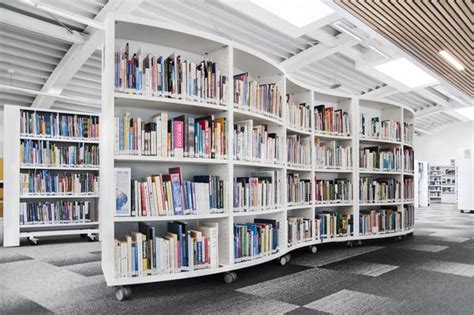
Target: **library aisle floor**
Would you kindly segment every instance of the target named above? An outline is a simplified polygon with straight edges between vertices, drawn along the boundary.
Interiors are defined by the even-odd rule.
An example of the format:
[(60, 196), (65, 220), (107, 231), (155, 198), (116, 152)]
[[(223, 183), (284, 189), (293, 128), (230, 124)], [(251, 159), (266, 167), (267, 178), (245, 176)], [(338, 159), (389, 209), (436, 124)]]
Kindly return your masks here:
[(418, 209), (415, 236), (401, 241), (389, 240), (366, 243), (359, 247), (346, 248), (342, 245), (321, 246), (317, 254), (313, 255), (304, 250), (292, 252), (293, 259), (289, 265), (282, 267), (275, 264), (272, 269), (265, 265), (238, 271), (238, 281), (231, 285), (224, 284), (221, 276), (216, 276), (140, 286), (133, 289), (133, 299), (121, 303), (115, 299), (112, 288), (107, 287), (101, 274), (99, 243), (54, 243), (16, 248), (0, 248), (0, 309), (7, 313), (128, 313), (150, 312), (171, 314), (178, 313), (256, 314), (275, 313), (306, 314), (335, 313), (374, 313), (460, 314), (471, 313), (474, 308), (474, 214), (460, 214), (452, 206), (436, 205), (429, 208)]

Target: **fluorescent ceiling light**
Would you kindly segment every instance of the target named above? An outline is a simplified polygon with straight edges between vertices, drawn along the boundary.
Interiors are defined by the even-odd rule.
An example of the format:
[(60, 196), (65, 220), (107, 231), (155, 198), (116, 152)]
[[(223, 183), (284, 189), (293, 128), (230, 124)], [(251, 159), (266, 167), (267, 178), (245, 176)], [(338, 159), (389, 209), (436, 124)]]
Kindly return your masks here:
[(321, 2), (321, 0), (294, 0), (290, 1), (284, 0), (251, 0), (251, 2), (279, 17), (300, 28), (334, 13), (333, 9)]
[(369, 49), (370, 48), (382, 56), (387, 59), (390, 59), (387, 55), (380, 50), (375, 47), (371, 45), (369, 45)]
[(355, 34), (345, 26), (342, 22), (338, 21), (332, 24), (336, 29), (337, 29), (347, 34), (355, 39), (359, 41), (362, 41), (362, 39), (358, 36)]
[(438, 82), (434, 77), (429, 74), (421, 69), (409, 60), (405, 58), (400, 58), (375, 66), (375, 69), (396, 80), (410, 88), (414, 88)]
[(465, 69), (465, 67), (448, 52), (445, 50), (443, 50), (439, 52), (440, 55), (452, 65), (456, 68), (456, 69), (461, 71)]
[(471, 107), (467, 107), (454, 110), (459, 114), (469, 119), (470, 120), (474, 121), (474, 106), (469, 106)]

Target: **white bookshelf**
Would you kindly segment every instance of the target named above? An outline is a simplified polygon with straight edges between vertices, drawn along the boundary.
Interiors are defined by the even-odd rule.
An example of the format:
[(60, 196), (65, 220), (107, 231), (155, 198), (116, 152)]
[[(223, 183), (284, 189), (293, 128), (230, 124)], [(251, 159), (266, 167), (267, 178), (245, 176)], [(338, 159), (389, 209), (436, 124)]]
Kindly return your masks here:
[[(104, 210), (102, 214), (101, 229), (103, 237), (102, 246), (102, 267), (108, 286), (124, 286), (143, 283), (166, 281), (222, 273), (231, 273), (236, 270), (278, 259), (283, 264), (290, 259), (289, 253), (296, 248), (309, 247), (315, 250), (315, 246), (322, 243), (339, 242), (351, 242), (362, 239), (398, 236), (414, 233), (413, 227), (396, 232), (360, 237), (359, 232), (359, 208), (367, 205), (359, 205), (359, 146), (363, 143), (398, 146), (403, 149), (403, 133), (399, 142), (385, 139), (360, 139), (358, 129), (360, 107), (369, 108), (373, 113), (387, 115), (403, 124), (403, 119), (413, 119), (413, 113), (401, 104), (353, 97), (349, 95), (319, 91), (291, 79), (273, 61), (253, 50), (222, 38), (183, 27), (142, 19), (137, 23), (133, 16), (111, 16), (105, 23), (105, 37), (103, 87), (103, 109), (101, 119), (101, 163), (102, 167), (100, 208)], [(205, 54), (218, 63), (222, 72), (229, 77), (226, 106), (174, 99), (117, 94), (114, 89), (114, 49), (132, 40), (163, 55), (176, 51), (190, 58), (204, 59)], [(219, 268), (169, 274), (126, 278), (115, 277), (114, 238), (122, 239), (126, 230), (135, 227), (138, 221), (162, 223), (177, 220), (194, 223), (205, 220), (219, 223)], [(159, 111), (186, 113), (221, 113), (226, 117), (229, 158), (224, 160), (212, 160), (114, 156), (114, 118), (126, 110), (130, 111), (136, 116), (146, 118)], [(129, 217), (115, 217), (114, 167), (131, 167), (133, 179), (150, 175), (150, 167), (153, 174), (167, 173), (168, 167), (181, 166), (184, 179), (197, 174), (218, 175), (227, 180), (229, 186), (227, 198), (230, 202), (222, 214), (199, 216)], [(315, 132), (314, 128), (304, 130), (288, 124), (284, 102), (282, 119), (262, 113), (233, 107), (233, 95), (232, 76), (247, 71), (260, 82), (275, 82), (279, 85), (283, 102), (287, 93), (310, 107), (312, 121), (314, 116), (314, 106), (321, 104), (342, 108), (350, 114), (350, 135)], [(267, 124), (270, 131), (282, 136), (293, 134), (311, 138), (311, 166), (290, 165), (284, 161), (275, 164), (256, 161), (237, 161), (232, 159), (232, 131), (234, 123), (251, 118), (255, 124)], [(281, 195), (283, 200), (279, 206), (248, 212), (234, 212), (231, 205), (233, 199), (232, 178), (239, 176), (247, 176), (251, 171), (262, 171), (273, 170), (278, 171), (282, 180)], [(234, 223), (247, 223), (254, 218), (267, 218), (280, 221), (279, 250), (271, 255), (240, 262), (234, 261), (233, 229)], [(353, 214), (354, 226), (353, 235), (326, 239), (313, 238), (288, 247), (287, 236), (287, 219), (288, 215), (312, 218), (325, 208)], [(352, 146), (352, 169), (317, 169), (315, 163), (315, 146), (313, 141), (317, 138), (345, 143)], [(345, 203), (316, 203), (314, 194), (315, 176), (322, 179), (347, 178), (353, 182), (353, 200)], [(291, 172), (299, 174), (301, 178), (310, 179), (312, 184), (312, 202), (289, 205), (286, 199), (287, 189), (286, 175)], [(402, 168), (400, 172), (373, 175), (398, 177), (403, 185), (403, 177), (413, 175), (404, 173)], [(389, 206), (400, 209), (412, 202), (401, 200)], [(287, 157), (286, 145), (281, 145), (282, 156)], [(231, 275), (231, 282), (236, 279)]]
[[(65, 111), (58, 111), (5, 105), (4, 110), (4, 122), (5, 130), (8, 130), (8, 136), (4, 140), (4, 153), (5, 177), (4, 186), (5, 192), (4, 203), (5, 207), (4, 218), (4, 247), (19, 246), (21, 238), (26, 238), (34, 244), (38, 244), (38, 238), (43, 237), (70, 235), (77, 235), (86, 236), (91, 240), (95, 240), (99, 233), (99, 219), (98, 206), (99, 194), (92, 193), (88, 194), (20, 194), (20, 174), (23, 173), (44, 171), (61, 173), (65, 171), (72, 172), (89, 173), (99, 175), (99, 166), (63, 165), (58, 166), (44, 165), (23, 165), (20, 153), (20, 145), (22, 141), (31, 140), (36, 142), (45, 140), (58, 145), (87, 144), (99, 144), (99, 140), (64, 137), (49, 137), (26, 135), (20, 134), (20, 119), (22, 111), (56, 114), (63, 114), (93, 117), (100, 117), (94, 114)], [(91, 222), (81, 220), (74, 222), (47, 224), (20, 224), (20, 203), (40, 201), (44, 202), (61, 200), (76, 201), (90, 201), (91, 207)]]
[(428, 191), (430, 203), (440, 203), (441, 201), (441, 194), (442, 190), (441, 187), (442, 179), (442, 175), (441, 166), (437, 165), (429, 165), (429, 172)]
[(441, 169), (441, 203), (448, 203), (455, 204), (457, 201), (457, 170), (456, 166), (442, 166)]

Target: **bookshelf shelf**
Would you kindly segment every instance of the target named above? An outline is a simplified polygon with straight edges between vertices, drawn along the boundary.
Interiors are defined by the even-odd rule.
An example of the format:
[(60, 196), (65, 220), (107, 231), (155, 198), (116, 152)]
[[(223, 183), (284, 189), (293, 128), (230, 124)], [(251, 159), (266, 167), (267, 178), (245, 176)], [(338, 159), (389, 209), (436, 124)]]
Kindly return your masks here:
[(359, 169), (359, 173), (362, 174), (381, 174), (396, 175), (400, 175), (403, 173), (400, 171), (394, 171), (376, 170), (369, 170)]
[(230, 216), (225, 213), (218, 213), (214, 214), (190, 215), (186, 215), (164, 216), (146, 216), (130, 217), (115, 217), (114, 220), (116, 222), (151, 222), (180, 220), (182, 221), (193, 220), (216, 219), (226, 218)]
[[(20, 239), (26, 237), (36, 245), (39, 237), (66, 235), (87, 235), (90, 240), (95, 240), (99, 233), (98, 227), (100, 194), (97, 184), (101, 175), (101, 166), (97, 165), (100, 156), (93, 156), (93, 149), (99, 152), (100, 142), (98, 138), (99, 118), (97, 114), (13, 106), (4, 106), (4, 125), (9, 134), (4, 143), (5, 165), (11, 166), (5, 169), (5, 205), (4, 226), (4, 247), (20, 246)], [(58, 154), (58, 159), (69, 163), (61, 165), (43, 165), (31, 143), (44, 143), (53, 142), (58, 151), (52, 151), (50, 147), (43, 147), (42, 158), (51, 161), (51, 155)], [(55, 186), (50, 182), (67, 178), (71, 184), (74, 180), (74, 188), (70, 185), (64, 185), (62, 193), (55, 193)], [(49, 191), (45, 193), (22, 193), (20, 187), (28, 187), (29, 191), (39, 186), (38, 191)], [(84, 160), (89, 164), (73, 164), (81, 153), (85, 155)], [(31, 222), (54, 222), (51, 224), (31, 224)], [(57, 223), (65, 220), (72, 223)], [(69, 152), (69, 147), (76, 149)], [(36, 156), (37, 161), (30, 156)]]
[[(412, 140), (401, 130), (398, 141), (376, 138), (361, 138), (359, 134), (360, 112), (380, 117), (380, 121), (391, 120), (403, 125), (414, 122), (413, 112), (399, 103), (357, 97), (336, 92), (332, 94), (309, 87), (291, 78), (269, 58), (239, 44), (190, 29), (143, 19), (138, 22), (132, 16), (112, 16), (105, 23), (105, 37), (103, 87), (103, 116), (107, 123), (101, 125), (101, 156), (105, 167), (101, 179), (101, 208), (106, 210), (100, 225), (107, 235), (102, 243), (103, 260), (102, 265), (106, 281), (109, 286), (117, 286), (164, 281), (228, 272), (281, 258), (296, 248), (334, 242), (350, 242), (361, 238), (359, 232), (360, 206), (379, 211), (409, 212), (403, 207), (411, 204), (402, 200), (390, 203), (359, 203), (359, 181), (362, 174), (389, 175), (402, 179), (406, 172), (359, 171), (359, 149), (361, 145), (397, 146), (403, 151), (403, 144)], [(279, 204), (274, 206), (246, 212), (241, 211), (210, 215), (147, 217), (115, 217), (116, 195), (114, 177), (115, 167), (130, 168), (133, 180), (166, 172), (169, 167), (181, 167), (184, 180), (200, 174), (216, 175), (227, 180), (227, 211), (233, 211), (233, 201), (238, 206), (246, 204), (238, 193), (244, 185), (275, 184), (270, 190), (278, 199), (268, 203), (258, 201), (250, 204)], [(136, 229), (136, 222), (147, 222), (154, 227), (157, 234), (162, 235), (172, 221), (183, 221), (193, 227), (202, 223), (219, 223), (219, 268), (128, 278), (117, 277), (115, 270), (116, 242), (124, 242), (125, 228)], [(168, 111), (170, 120), (178, 115), (211, 114), (225, 118), (225, 142), (228, 159), (203, 159), (139, 156), (119, 156), (114, 154), (115, 140), (112, 123), (116, 117), (126, 112), (131, 112), (131, 117), (143, 117), (143, 123), (158, 112)], [(221, 74), (227, 77), (225, 100), (227, 106), (163, 97), (129, 94), (115, 91), (116, 51), (122, 51), (131, 38), (130, 50), (134, 52), (142, 46), (144, 55), (151, 51), (166, 51), (165, 58), (180, 54), (180, 62), (188, 61), (198, 64), (205, 58), (217, 64)], [(251, 259), (240, 253), (235, 241), (239, 236), (239, 228), (258, 223), (255, 219), (270, 221), (273, 229), (277, 230), (277, 246), (272, 245), (265, 255)], [(288, 246), (290, 220), (308, 220), (328, 223), (330, 219), (352, 221), (351, 235), (321, 238), (315, 236), (310, 240)], [(349, 149), (345, 154), (344, 162), (329, 161), (316, 165), (316, 143)], [(315, 189), (321, 182), (348, 188), (344, 195), (318, 199), (350, 199), (350, 202), (332, 202), (316, 203)], [(255, 160), (234, 160), (233, 155), (238, 156), (277, 158), (282, 163), (271, 163)], [(253, 89), (270, 97), (257, 99), (242, 97), (247, 90)], [(250, 139), (264, 135), (259, 148)], [(309, 159), (311, 166), (289, 165), (289, 162), (305, 163)], [(148, 170), (148, 162), (154, 163), (152, 171)], [(312, 128), (300, 130), (298, 121), (303, 126)], [(400, 180), (400, 186), (403, 192), (404, 181)], [(333, 115), (331, 120), (325, 120), (327, 115)], [(318, 165), (338, 165), (323, 168)], [(400, 235), (411, 233), (407, 230)], [(337, 123), (328, 123), (337, 119)]]
[(361, 206), (362, 208), (362, 206), (366, 207), (367, 206), (377, 206), (394, 205), (400, 205), (403, 203), (401, 202), (395, 201), (393, 202), (382, 202), (366, 203), (362, 202), (358, 205)]
[(409, 234), (414, 232), (414, 229), (406, 229), (406, 230), (394, 232), (382, 233), (366, 235), (361, 235), (358, 237), (362, 240), (371, 239), (375, 239), (392, 237), (401, 236)]
[(202, 114), (208, 114), (227, 110), (227, 106), (223, 105), (215, 104), (204, 102), (192, 101), (174, 98), (153, 96), (148, 96), (115, 92), (115, 106), (120, 107), (131, 107), (131, 106), (143, 108), (177, 112), (188, 112), (192, 107), (192, 112)]

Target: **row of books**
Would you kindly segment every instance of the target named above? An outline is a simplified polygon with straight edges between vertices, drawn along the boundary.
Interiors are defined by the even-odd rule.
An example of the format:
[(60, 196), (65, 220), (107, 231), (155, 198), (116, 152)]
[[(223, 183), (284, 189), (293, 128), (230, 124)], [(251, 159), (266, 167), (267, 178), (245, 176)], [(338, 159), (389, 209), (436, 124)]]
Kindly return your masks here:
[(21, 140), (20, 147), (20, 159), (22, 165), (33, 166), (40, 166), (49, 167), (53, 166), (84, 167), (98, 167), (99, 163), (99, 146), (96, 144), (89, 144), (79, 143), (76, 145), (60, 145), (46, 141), (38, 140)]
[(411, 123), (404, 122), (404, 142), (410, 144), (414, 143), (413, 142), (414, 130), (414, 125)]
[(403, 195), (405, 200), (413, 200), (414, 198), (414, 182), (413, 178), (404, 178), (404, 191)]
[(207, 59), (197, 63), (191, 61), (184, 58), (179, 54), (175, 52), (166, 57), (150, 53), (144, 54), (142, 47), (132, 55), (129, 50), (129, 44), (127, 43), (124, 50), (119, 50), (115, 52), (115, 87), (117, 91), (152, 96), (160, 96), (176, 98), (192, 101), (207, 102), (219, 104), (225, 104), (227, 88), (227, 77), (221, 73), (216, 62)]
[(219, 246), (218, 242), (219, 228), (217, 222), (201, 222), (199, 226), (195, 227), (188, 226), (186, 222), (174, 221), (167, 223), (167, 231), (160, 237), (158, 232), (159, 228), (142, 222), (138, 222), (138, 231), (125, 236), (123, 240), (116, 239), (114, 250), (115, 272), (117, 278), (142, 277), (151, 275), (187, 272), (208, 268), (219, 268)]
[(310, 137), (304, 137), (297, 135), (287, 135), (286, 139), (287, 149), (287, 159), (288, 165), (293, 166), (304, 167), (311, 168), (311, 141)]
[(290, 100), (290, 96), (287, 94), (287, 104), (286, 108), (287, 112), (287, 121), (288, 125), (294, 128), (304, 131), (311, 131), (311, 111), (309, 107), (304, 103), (297, 104)]
[(287, 173), (287, 201), (289, 205), (296, 205), (304, 203), (308, 203), (312, 202), (312, 185), (310, 179), (302, 179), (298, 173)]
[(184, 114), (170, 119), (168, 112), (161, 112), (156, 114), (147, 122), (139, 118), (134, 118), (127, 112), (123, 116), (115, 118), (115, 151), (117, 155), (140, 155), (149, 156), (168, 157), (215, 158), (217, 159), (226, 157), (226, 118), (217, 118), (213, 115), (196, 118)]
[(288, 216), (287, 220), (288, 226), (288, 247), (304, 242), (312, 240), (314, 236), (312, 232), (316, 230), (316, 220), (302, 217), (292, 216)]
[(353, 199), (353, 192), (352, 184), (350, 180), (346, 178), (339, 178), (332, 180), (319, 180), (315, 179), (315, 199), (317, 203), (324, 203), (328, 202), (333, 203), (340, 203), (351, 202)]
[(361, 203), (391, 202), (400, 200), (402, 195), (401, 192), (401, 184), (399, 180), (394, 178), (381, 178), (365, 177), (361, 177), (360, 180), (359, 194), (359, 199)]
[(406, 148), (405, 147), (403, 156), (404, 158), (404, 170), (406, 171), (413, 172), (414, 170), (414, 151), (410, 148)]
[(22, 110), (20, 120), (20, 134), (24, 136), (35, 136), (49, 138), (70, 138), (81, 139), (98, 140), (99, 136), (99, 117), (83, 115), (45, 112)]
[(219, 176), (205, 175), (193, 177), (193, 181), (188, 181), (183, 179), (181, 167), (169, 168), (169, 175), (154, 175), (146, 177), (143, 181), (131, 180), (131, 168), (115, 168), (116, 192), (116, 216), (133, 216), (144, 217), (151, 216), (194, 215), (216, 213), (222, 213), (227, 203), (227, 186), (226, 181), (221, 180)]
[(280, 177), (277, 171), (262, 171), (260, 172), (254, 172), (250, 173), (250, 177), (237, 177), (234, 179), (233, 192), (233, 204), (234, 212), (247, 212), (266, 209), (275, 208), (282, 204), (281, 195), (281, 184)]
[(234, 224), (234, 259), (236, 263), (263, 257), (277, 252), (279, 248), (279, 235), (280, 225), (279, 221), (270, 219), (263, 219), (255, 218), (253, 223), (241, 224)]
[(20, 225), (37, 225), (60, 224), (82, 223), (91, 222), (91, 217), (92, 207), (90, 201), (56, 201), (54, 202), (24, 202), (20, 203), (20, 213), (19, 215)]
[(364, 170), (373, 171), (401, 171), (402, 165), (402, 154), (400, 148), (380, 148), (377, 146), (373, 147), (367, 147), (360, 149), (359, 156), (359, 167)]
[(394, 209), (378, 209), (369, 211), (365, 211), (360, 214), (360, 222), (359, 220), (360, 227), (359, 231), (360, 235), (369, 235), (393, 232), (399, 232), (414, 226), (414, 206), (407, 206), (399, 211)]
[(345, 146), (337, 144), (336, 141), (321, 142), (320, 138), (316, 138), (315, 141), (316, 168), (321, 169), (331, 168), (338, 169), (351, 169), (353, 164), (352, 163), (352, 146)]
[(233, 156), (234, 160), (249, 161), (255, 161), (273, 164), (281, 161), (280, 152), (280, 137), (275, 133), (269, 133), (267, 125), (253, 125), (253, 120), (245, 120), (234, 125), (233, 136)]
[(93, 174), (85, 173), (63, 172), (59, 173), (44, 170), (40, 171), (33, 171), (25, 173), (20, 173), (20, 194), (24, 196), (33, 195), (71, 195), (94, 194), (98, 194), (99, 190), (99, 176)]
[(280, 89), (277, 83), (259, 84), (257, 81), (251, 80), (248, 73), (241, 73), (243, 74), (234, 75), (234, 106), (240, 109), (260, 113), (280, 119), (282, 116), (282, 99)]
[(379, 117), (375, 117), (367, 118), (362, 112), (361, 114), (360, 136), (368, 138), (374, 138), (384, 140), (401, 141), (401, 127), (399, 122), (391, 120), (383, 120)]
[(339, 109), (334, 110), (334, 107), (328, 107), (325, 105), (319, 105), (314, 107), (314, 111), (315, 131), (321, 133), (326, 133), (335, 134), (343, 136), (350, 136), (350, 124), (349, 113)]
[(354, 225), (353, 214), (340, 213), (333, 211), (329, 211), (325, 212), (321, 212), (316, 214), (316, 225), (319, 227), (316, 238), (327, 239), (337, 237), (341, 237), (352, 236), (354, 233)]

